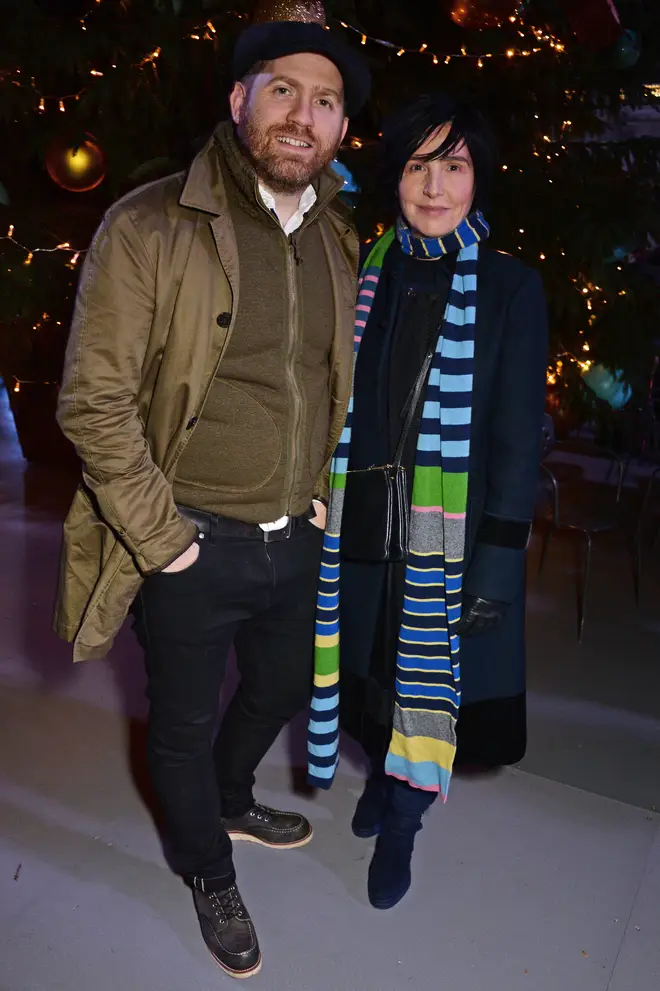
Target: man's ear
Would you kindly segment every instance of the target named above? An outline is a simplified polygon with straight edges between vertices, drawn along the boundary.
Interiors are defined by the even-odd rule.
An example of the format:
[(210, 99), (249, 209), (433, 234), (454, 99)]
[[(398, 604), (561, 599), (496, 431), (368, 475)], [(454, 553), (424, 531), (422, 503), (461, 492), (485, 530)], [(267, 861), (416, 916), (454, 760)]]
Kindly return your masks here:
[(344, 139), (346, 135), (349, 123), (349, 118), (345, 116), (343, 123), (340, 144)]
[(243, 82), (237, 81), (234, 86), (229, 98), (229, 102), (231, 111), (232, 119), (235, 124), (238, 124), (240, 120), (242, 109), (248, 97), (248, 92)]

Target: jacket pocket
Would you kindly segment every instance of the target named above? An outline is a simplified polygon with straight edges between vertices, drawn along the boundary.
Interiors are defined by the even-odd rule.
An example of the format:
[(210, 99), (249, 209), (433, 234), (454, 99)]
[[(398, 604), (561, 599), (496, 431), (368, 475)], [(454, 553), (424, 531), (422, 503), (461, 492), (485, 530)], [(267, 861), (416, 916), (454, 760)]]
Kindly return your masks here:
[(265, 486), (277, 471), (281, 459), (282, 447), (280, 431), (272, 415), (264, 405), (246, 391), (227, 382), (216, 380), (211, 389), (198, 424), (177, 465), (177, 477), (180, 482), (209, 490), (237, 493), (253, 491)]

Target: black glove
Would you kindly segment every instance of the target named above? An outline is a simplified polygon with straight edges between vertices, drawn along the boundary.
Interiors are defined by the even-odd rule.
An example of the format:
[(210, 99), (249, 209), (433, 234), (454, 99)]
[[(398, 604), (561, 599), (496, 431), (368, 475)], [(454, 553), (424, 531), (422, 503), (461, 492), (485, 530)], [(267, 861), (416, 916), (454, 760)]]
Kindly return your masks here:
[(507, 608), (507, 603), (466, 595), (463, 599), (463, 607), (462, 616), (456, 627), (456, 632), (461, 636), (471, 636), (489, 632), (496, 628), (501, 621)]

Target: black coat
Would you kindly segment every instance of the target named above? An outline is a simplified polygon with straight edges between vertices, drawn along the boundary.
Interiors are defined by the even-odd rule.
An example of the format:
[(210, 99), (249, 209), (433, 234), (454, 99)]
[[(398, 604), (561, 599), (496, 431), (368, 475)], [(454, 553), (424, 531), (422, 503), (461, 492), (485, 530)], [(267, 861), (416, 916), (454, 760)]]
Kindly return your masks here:
[[(459, 756), (468, 763), (505, 764), (520, 760), (525, 750), (525, 558), (538, 480), (548, 347), (546, 304), (539, 274), (510, 256), (482, 247), (478, 265), (478, 287), (470, 462), (469, 466), (464, 583), (464, 593), (507, 603), (508, 607), (501, 625), (493, 633), (461, 639), (462, 703), (459, 725)], [(385, 593), (385, 579), (374, 566), (342, 562), (342, 683), (344, 727), (360, 737), (353, 715), (366, 707), (352, 675), (363, 681), (383, 651), (382, 626), (392, 611), (392, 582)], [(377, 322), (382, 325), (385, 287), (396, 243), (388, 254), (358, 361), (374, 362)], [(360, 416), (360, 390), (377, 374), (359, 366), (356, 377), (355, 418)], [(393, 579), (397, 597), (402, 591), (402, 573)], [(425, 332), (413, 325), (408, 329), (412, 340)], [(403, 381), (399, 395), (406, 396), (411, 383)], [(420, 356), (427, 349), (428, 340), (417, 343)], [(370, 451), (360, 450), (360, 460), (369, 460)], [(414, 460), (415, 437), (408, 456)], [(451, 272), (442, 276), (448, 289)], [(432, 263), (420, 262), (428, 270)]]

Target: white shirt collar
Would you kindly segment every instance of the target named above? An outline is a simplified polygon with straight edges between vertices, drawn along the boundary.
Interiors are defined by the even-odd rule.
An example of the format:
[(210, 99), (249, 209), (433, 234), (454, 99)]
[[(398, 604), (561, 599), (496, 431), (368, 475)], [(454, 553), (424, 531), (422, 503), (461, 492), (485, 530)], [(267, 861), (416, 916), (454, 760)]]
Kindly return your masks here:
[[(290, 219), (286, 225), (282, 225), (284, 232), (287, 236), (293, 233), (300, 228), (304, 220), (305, 215), (313, 207), (317, 200), (317, 195), (314, 187), (310, 184), (302, 193), (297, 210)], [(259, 190), (262, 201), (265, 207), (277, 216), (276, 203), (275, 198), (270, 190), (261, 182), (259, 182)]]

